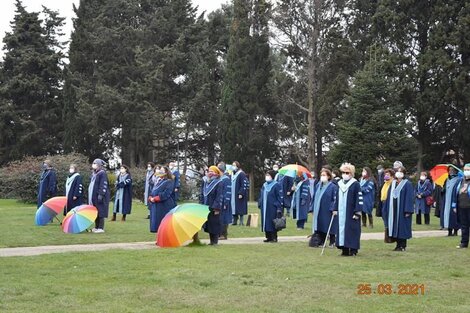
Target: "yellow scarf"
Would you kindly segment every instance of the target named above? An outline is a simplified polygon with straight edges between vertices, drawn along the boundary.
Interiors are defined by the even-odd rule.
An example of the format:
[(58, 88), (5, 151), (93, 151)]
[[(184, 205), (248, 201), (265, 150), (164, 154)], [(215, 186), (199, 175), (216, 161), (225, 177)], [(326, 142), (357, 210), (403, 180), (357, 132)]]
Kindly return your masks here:
[(384, 182), (384, 184), (381, 191), (381, 201), (385, 201), (387, 198), (389, 188), (392, 182), (392, 179), (389, 180)]

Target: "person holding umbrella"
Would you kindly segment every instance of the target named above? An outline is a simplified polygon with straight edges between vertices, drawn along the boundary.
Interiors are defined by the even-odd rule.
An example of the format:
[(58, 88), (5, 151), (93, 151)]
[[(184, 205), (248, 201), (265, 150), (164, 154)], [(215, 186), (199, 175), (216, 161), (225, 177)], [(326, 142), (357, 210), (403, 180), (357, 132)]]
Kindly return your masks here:
[(273, 169), (266, 172), (265, 178), (265, 182), (262, 187), (259, 197), (258, 202), (258, 207), (261, 211), (261, 229), (265, 234), (266, 238), (264, 242), (278, 242), (277, 231), (273, 223), (273, 219), (282, 217), (282, 191), (280, 183), (275, 181), (276, 173)]
[(336, 235), (336, 244), (337, 248), (342, 250), (342, 256), (356, 256), (360, 247), (361, 225), (361, 215), (363, 203), (363, 198), (361, 188), (359, 182), (354, 178), (355, 170), (355, 166), (349, 163), (343, 163), (340, 168), (342, 179), (338, 183), (338, 190), (336, 198), (335, 207), (332, 214), (338, 218), (338, 223), (335, 229)]
[(233, 218), (233, 222), (232, 225), (237, 225), (238, 220), (240, 220), (240, 225), (243, 226), (244, 224), (243, 220), (245, 215), (247, 214), (248, 201), (248, 197), (247, 179), (246, 175), (243, 170), (242, 170), (238, 161), (234, 161), (232, 165), (233, 167), (233, 171), (231, 185), (231, 206)]
[(444, 184), (443, 191), (443, 195), (442, 199), (443, 209), (441, 209), (440, 223), (442, 228), (448, 230), (448, 236), (457, 236), (458, 230), (460, 227), (457, 220), (457, 215), (456, 211), (452, 210), (452, 194), (455, 193), (455, 189), (460, 179), (458, 175), (458, 170), (449, 164), (448, 169), (448, 177)]
[(57, 177), (55, 169), (52, 166), (52, 162), (47, 158), (43, 163), (42, 168), (43, 170), (41, 174), (38, 189), (38, 198), (37, 205), (38, 209), (46, 200), (56, 196), (57, 190)]
[(384, 212), (387, 217), (388, 230), (389, 236), (396, 241), (396, 247), (393, 251), (406, 251), (407, 244), (407, 240), (412, 237), (412, 215), (414, 212), (414, 189), (412, 184), (409, 180), (405, 178), (406, 170), (403, 166), (399, 166), (395, 175), (396, 179), (392, 181), (388, 192), (387, 199), (384, 206)]
[(131, 213), (132, 207), (132, 178), (128, 166), (124, 165), (121, 165), (119, 174), (116, 181), (116, 190), (114, 206), (112, 221), (116, 221), (116, 217), (117, 213), (122, 214), (122, 222), (126, 221), (126, 216)]
[(210, 245), (217, 245), (219, 236), (221, 232), (221, 213), (223, 206), (225, 193), (224, 192), (224, 184), (222, 183), (220, 178), (223, 174), (217, 166), (214, 165), (209, 167), (208, 174), (208, 182), (205, 184), (203, 192), (203, 204), (209, 206), (209, 213), (207, 221), (204, 226), (204, 231), (209, 233), (210, 241)]
[(416, 189), (415, 211), (416, 215), (416, 224), (419, 225), (421, 224), (421, 214), (424, 213), (424, 220), (426, 225), (430, 225), (430, 207), (431, 205), (427, 203), (427, 197), (431, 196), (433, 192), (433, 188), (428, 176), (427, 172), (423, 171), (420, 175), (420, 179), (417, 184)]
[(83, 204), (83, 189), (82, 178), (78, 171), (77, 164), (71, 164), (69, 168), (69, 175), (66, 181), (65, 188), (65, 192), (67, 200), (67, 203), (65, 207), (63, 212), (64, 216), (72, 209), (77, 206)]
[(452, 206), (453, 211), (457, 212), (458, 220), (461, 226), (461, 243), (457, 247), (458, 249), (467, 248), (469, 243), (470, 225), (470, 163), (466, 163), (464, 167), (464, 177), (459, 179), (459, 181), (455, 190), (456, 191), (453, 195)]
[(296, 225), (298, 230), (303, 229), (308, 217), (308, 213), (311, 207), (311, 196), (309, 182), (307, 177), (301, 176), (297, 176), (295, 179), (295, 186), (291, 187), (294, 193), (291, 206), (293, 219), (297, 220)]
[(165, 215), (172, 209), (176, 206), (172, 194), (174, 189), (173, 184), (173, 177), (168, 167), (159, 165), (155, 166), (153, 188), (149, 197), (148, 200), (151, 204), (150, 213), (150, 232), (157, 233), (161, 222)]
[(98, 214), (95, 223), (95, 228), (91, 229), (93, 233), (104, 233), (104, 220), (108, 217), (110, 197), (109, 184), (107, 174), (104, 168), (106, 164), (103, 160), (99, 159), (95, 159), (92, 164), (92, 174), (88, 191), (88, 198), (89, 204), (94, 206), (98, 209)]
[(313, 202), (313, 220), (312, 229), (313, 233), (311, 243), (312, 241), (311, 247), (321, 247), (328, 238), (326, 238), (329, 226), (332, 218), (334, 219), (329, 236), (330, 247), (334, 246), (336, 232), (338, 220), (336, 216), (332, 216), (332, 211), (334, 211), (338, 190), (338, 186), (333, 181), (332, 172), (328, 169), (323, 168), (320, 173), (320, 182), (316, 184)]

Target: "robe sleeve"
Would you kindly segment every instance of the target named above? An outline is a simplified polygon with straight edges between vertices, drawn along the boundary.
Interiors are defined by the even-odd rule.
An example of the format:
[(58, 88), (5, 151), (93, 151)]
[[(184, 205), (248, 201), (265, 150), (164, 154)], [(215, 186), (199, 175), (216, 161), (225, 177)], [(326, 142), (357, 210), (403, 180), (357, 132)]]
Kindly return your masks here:
[(56, 172), (53, 170), (51, 170), (50, 173), (48, 189), (47, 189), (50, 196), (53, 197), (56, 195), (57, 189), (57, 179)]
[(275, 206), (276, 210), (276, 212), (281, 213), (282, 213), (282, 202), (283, 204), (282, 190), (281, 186), (278, 184), (279, 185), (275, 186), (275, 190), (274, 194), (275, 200), (273, 204)]
[(354, 215), (360, 215), (362, 211), (364, 202), (363, 195), (361, 190), (360, 185), (357, 181), (355, 184), (357, 187), (354, 188), (354, 193), (356, 193), (354, 196), (356, 200), (355, 203)]
[(452, 193), (451, 200), (451, 209), (457, 209), (458, 201), (459, 189), (460, 191), (461, 184), (463, 180), (462, 179), (455, 185), (455, 189)]
[(331, 188), (333, 189), (331, 193), (331, 204), (329, 210), (332, 211), (337, 210), (337, 200), (338, 186), (337, 186), (333, 184)]
[(164, 201), (171, 197), (173, 189), (173, 181), (171, 180), (166, 180), (164, 183), (164, 188), (154, 196), (160, 196), (160, 201)]
[(246, 195), (245, 185), (244, 182), (246, 178), (246, 175), (243, 171), (238, 175), (236, 185), (237, 194), (245, 197)]
[(175, 189), (179, 189), (180, 187), (180, 175), (179, 171), (175, 171), (174, 174), (174, 187)]
[(224, 185), (221, 181), (219, 184), (218, 182), (217, 189), (216, 198), (215, 198), (213, 203), (212, 204), (212, 209), (218, 210), (218, 211), (222, 209), (224, 197)]
[(414, 213), (414, 200), (415, 196), (414, 194), (415, 190), (413, 187), (412, 183), (408, 181), (405, 186), (405, 191), (404, 208), (404, 212), (407, 213), (411, 214)]
[(373, 191), (374, 189), (374, 185), (372, 181), (368, 180), (366, 184), (363, 184), (365, 185), (361, 187), (362, 192), (365, 193), (369, 193)]
[(108, 187), (108, 182), (106, 172), (102, 171), (99, 175), (100, 176), (98, 192), (98, 195), (100, 195), (104, 197), (107, 193), (109, 186)]
[(82, 178), (79, 174), (76, 179), (76, 185), (77, 187), (75, 188), (73, 196), (77, 197), (78, 198), (82, 197), (83, 193), (83, 189)]
[(425, 189), (422, 194), (423, 197), (427, 197), (431, 195), (433, 193), (433, 189), (431, 183), (428, 181), (426, 181), (425, 185)]
[(265, 189), (263, 185), (263, 187), (261, 189), (258, 200), (258, 207), (261, 211), (262, 205), (262, 201), (264, 189)]

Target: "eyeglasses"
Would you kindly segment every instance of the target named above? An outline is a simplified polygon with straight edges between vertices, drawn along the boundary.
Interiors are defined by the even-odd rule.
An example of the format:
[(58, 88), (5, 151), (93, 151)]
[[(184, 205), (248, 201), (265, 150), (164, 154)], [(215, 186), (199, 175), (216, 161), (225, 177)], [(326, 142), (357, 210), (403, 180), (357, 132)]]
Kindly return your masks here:
[(343, 174), (350, 174), (350, 172), (342, 172), (344, 171), (340, 172)]

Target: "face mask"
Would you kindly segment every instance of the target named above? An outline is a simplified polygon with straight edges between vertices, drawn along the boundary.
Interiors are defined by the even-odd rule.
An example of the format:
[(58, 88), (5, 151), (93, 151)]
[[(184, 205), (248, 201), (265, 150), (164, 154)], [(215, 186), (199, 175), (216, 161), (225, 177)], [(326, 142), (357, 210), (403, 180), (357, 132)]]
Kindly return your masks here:
[(69, 168), (69, 173), (71, 174), (75, 173), (75, 169), (71, 168), (70, 170)]
[(388, 174), (384, 176), (384, 180), (387, 181), (389, 181), (391, 177), (390, 178), (390, 174), (389, 176)]
[(321, 176), (320, 178), (321, 182), (326, 183), (324, 182), (328, 182), (328, 177), (326, 176)]
[(165, 175), (165, 172), (160, 170), (156, 170), (158, 171), (155, 171), (155, 176), (161, 177)]
[(378, 171), (379, 174), (382, 174), (383, 172), (382, 168), (381, 170), (380, 168)]
[(470, 170), (465, 170), (464, 173), (464, 175), (466, 178), (470, 178)]
[(152, 169), (151, 165), (150, 167), (149, 165), (147, 168), (148, 171), (151, 171)]
[(343, 180), (348, 181), (351, 179), (351, 175), (349, 174), (342, 174), (342, 176)]
[(362, 172), (362, 177), (365, 178), (367, 177), (367, 172)]
[(94, 170), (98, 169), (98, 165), (95, 163), (92, 164), (92, 169), (94, 169)]
[(127, 173), (126, 172), (126, 169), (120, 169), (120, 173), (123, 174)]
[(397, 172), (395, 175), (396, 178), (398, 179), (402, 179), (404, 176), (405, 175), (401, 172)]
[(273, 167), (273, 170), (277, 172), (279, 169), (278, 167)]
[(238, 169), (238, 167), (234, 165), (233, 166), (233, 170), (235, 173)]
[(273, 180), (271, 176), (270, 175), (266, 175), (268, 176), (265, 176), (265, 181), (267, 182), (271, 182)]
[(209, 178), (212, 179), (216, 178), (217, 176), (217, 174), (209, 172), (208, 175)]
[(420, 175), (420, 180), (424, 181), (426, 178), (426, 176), (422, 175), (421, 177)]

